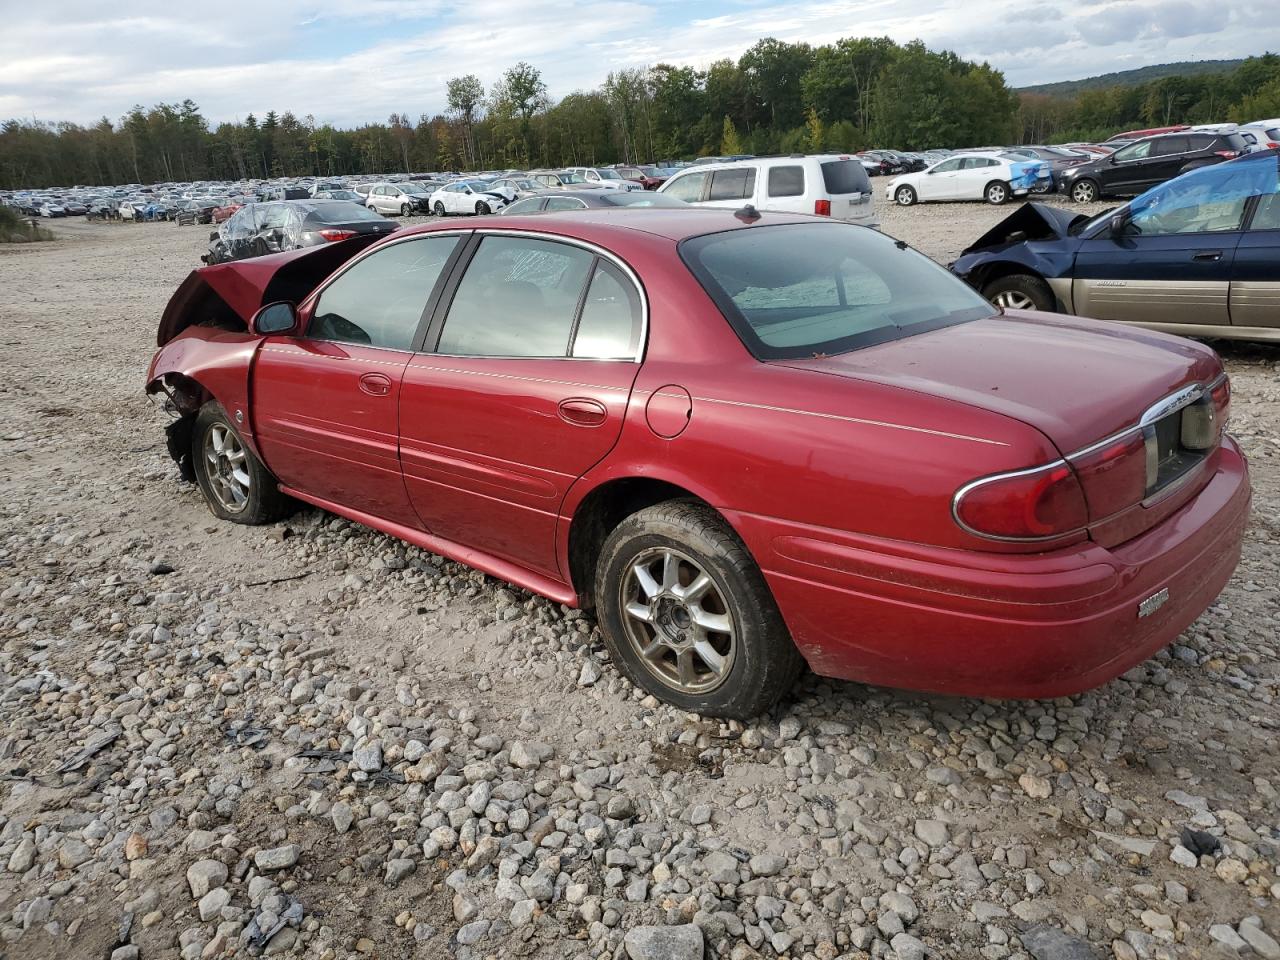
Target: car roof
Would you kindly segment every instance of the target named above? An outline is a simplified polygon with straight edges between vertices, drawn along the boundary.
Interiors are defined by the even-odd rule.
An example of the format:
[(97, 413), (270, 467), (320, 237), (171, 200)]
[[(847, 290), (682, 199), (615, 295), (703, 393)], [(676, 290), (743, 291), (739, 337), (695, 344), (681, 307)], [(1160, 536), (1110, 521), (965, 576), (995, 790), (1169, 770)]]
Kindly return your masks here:
[[(758, 220), (747, 222), (738, 218), (732, 210), (691, 206), (686, 208), (589, 208), (585, 210), (531, 214), (527, 217), (506, 215), (472, 221), (480, 229), (528, 231), (567, 236), (598, 243), (609, 249), (612, 242), (624, 242), (629, 235), (646, 234), (678, 242), (694, 236), (758, 226), (792, 223), (834, 223), (830, 218), (796, 214), (760, 212)], [(396, 231), (397, 238), (415, 234), (427, 234), (441, 230), (458, 230), (455, 223), (434, 222)]]

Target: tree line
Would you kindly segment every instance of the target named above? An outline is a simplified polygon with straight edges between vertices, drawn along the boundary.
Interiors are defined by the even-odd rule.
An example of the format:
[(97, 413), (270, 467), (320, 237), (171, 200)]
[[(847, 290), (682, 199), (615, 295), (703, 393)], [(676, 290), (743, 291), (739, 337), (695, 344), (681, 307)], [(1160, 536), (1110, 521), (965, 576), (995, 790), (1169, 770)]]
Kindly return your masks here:
[(848, 38), (820, 46), (763, 38), (736, 60), (722, 59), (703, 69), (666, 64), (611, 72), (600, 87), (552, 101), (539, 68), (521, 61), (486, 88), (474, 74), (450, 78), (445, 89), (447, 109), (434, 115), (394, 112), (386, 120), (344, 129), (287, 111), (210, 125), (193, 101), (133, 108), (117, 122), (105, 117), (92, 126), (12, 119), (0, 125), (0, 188), (185, 181), (599, 164), (687, 158), (709, 154), (850, 151), (874, 146), (917, 149), (1104, 137), (1118, 129), (1184, 121), (1280, 115), (1280, 59), (1271, 54), (1251, 59), (1230, 74), (1164, 78), (1150, 83), (1057, 97), (1012, 91), (999, 70), (917, 42), (902, 44), (883, 38)]

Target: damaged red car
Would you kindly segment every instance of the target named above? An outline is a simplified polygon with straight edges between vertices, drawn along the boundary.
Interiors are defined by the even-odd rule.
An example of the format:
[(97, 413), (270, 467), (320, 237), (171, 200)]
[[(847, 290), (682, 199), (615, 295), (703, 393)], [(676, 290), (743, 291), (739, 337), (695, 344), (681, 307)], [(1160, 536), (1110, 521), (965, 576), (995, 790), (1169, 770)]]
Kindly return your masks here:
[(1229, 384), (1215, 352), (1190, 340), (1071, 317), (997, 309), (925, 256), (876, 231), (822, 219), (744, 211), (624, 209), (443, 223), (201, 269), (185, 280), (165, 311), (146, 387), (171, 405), (170, 451), (219, 518), (242, 523), (269, 523), (304, 501), (570, 606), (593, 606), (614, 664), (637, 685), (684, 709), (728, 717), (752, 717), (783, 696), (806, 664), (822, 676), (944, 693), (1014, 698), (1068, 695), (1106, 682), (1166, 646), (1218, 596), (1237, 563), (1251, 495), (1245, 460), (1226, 432)]

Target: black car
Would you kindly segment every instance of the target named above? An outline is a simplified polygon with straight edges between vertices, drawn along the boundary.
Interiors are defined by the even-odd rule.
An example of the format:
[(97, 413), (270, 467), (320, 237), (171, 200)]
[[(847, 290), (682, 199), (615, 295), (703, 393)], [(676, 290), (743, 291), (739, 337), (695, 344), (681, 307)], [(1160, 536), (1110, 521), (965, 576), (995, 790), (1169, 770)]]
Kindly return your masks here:
[(950, 269), (998, 306), (1074, 314), (1189, 335), (1280, 342), (1280, 150), (1268, 150), (1228, 162), (1196, 169), (1150, 190), (1122, 206), (1091, 217), (1037, 202), (1025, 204), (967, 248)]
[(523, 215), (545, 212), (572, 211), (588, 209), (615, 209), (620, 207), (639, 208), (668, 208), (689, 206), (683, 200), (650, 191), (627, 191), (608, 189), (580, 189), (569, 192), (557, 190), (542, 191), (514, 202), (502, 210), (502, 215)]
[(342, 200), (310, 199), (246, 204), (211, 235), (209, 252), (201, 259), (210, 264), (250, 258), (278, 252), (325, 244), (359, 235), (385, 235), (397, 229), (396, 225), (358, 203)]
[(1146, 137), (1123, 146), (1110, 155), (1069, 167), (1057, 176), (1059, 190), (1078, 202), (1093, 202), (1104, 196), (1135, 196), (1150, 188), (1196, 168), (1223, 162), (1247, 154), (1250, 146), (1242, 134), (1185, 131)]

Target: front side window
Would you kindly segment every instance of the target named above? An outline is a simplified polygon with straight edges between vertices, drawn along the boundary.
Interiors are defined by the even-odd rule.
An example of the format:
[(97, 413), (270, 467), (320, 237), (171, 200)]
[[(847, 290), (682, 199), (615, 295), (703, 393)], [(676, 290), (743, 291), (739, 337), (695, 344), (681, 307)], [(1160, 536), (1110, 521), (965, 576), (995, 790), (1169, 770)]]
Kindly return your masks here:
[(460, 356), (522, 357), (565, 357), (568, 351), (574, 318), (594, 255), (581, 248), (557, 242), (529, 238), (485, 236), (468, 266), (448, 312), (438, 346), (439, 353)]
[(1150, 155), (1153, 144), (1153, 140), (1143, 140), (1117, 150), (1113, 156), (1117, 162), (1122, 162), (1143, 159)]
[(962, 158), (953, 158), (945, 161), (933, 168), (934, 172), (950, 172), (959, 170), (963, 161)]
[(843, 352), (993, 315), (993, 307), (972, 289), (925, 256), (881, 234), (838, 223), (756, 226), (692, 238), (679, 245), (681, 256), (751, 352), (762, 360), (803, 358)]
[(458, 241), (454, 235), (402, 241), (378, 250), (357, 261), (322, 292), (315, 306), (308, 334), (312, 338), (401, 350), (411, 350), (425, 307)]
[(741, 200), (754, 196), (755, 172), (753, 168), (734, 169), (713, 171), (711, 175), (711, 185), (707, 199), (711, 201), (722, 200)]
[(804, 180), (804, 169), (800, 166), (778, 166), (770, 168), (768, 179), (768, 196), (773, 197), (780, 197), (799, 196), (803, 195), (805, 187)]
[(669, 181), (662, 193), (687, 202), (697, 202), (701, 200), (703, 189), (707, 174), (703, 172), (681, 175)]

